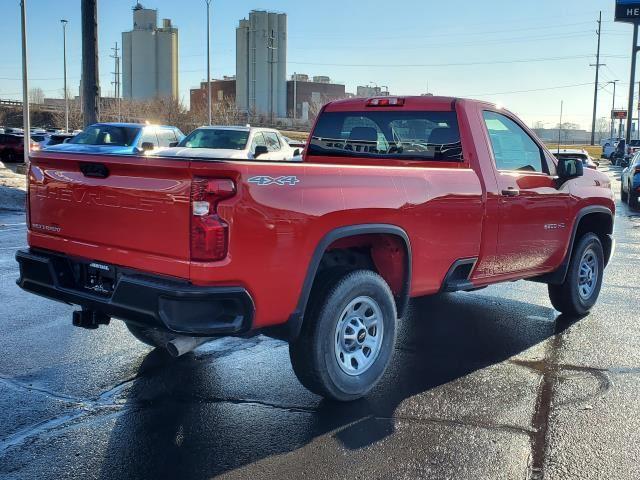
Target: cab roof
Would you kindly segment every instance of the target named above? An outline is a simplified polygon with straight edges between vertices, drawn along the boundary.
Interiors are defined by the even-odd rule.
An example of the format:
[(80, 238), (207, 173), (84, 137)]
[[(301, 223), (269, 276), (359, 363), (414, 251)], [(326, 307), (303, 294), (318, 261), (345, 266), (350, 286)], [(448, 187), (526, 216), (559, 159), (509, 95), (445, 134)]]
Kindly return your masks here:
[(425, 96), (415, 96), (389, 95), (391, 96), (362, 97), (352, 98), (330, 102), (325, 108), (325, 111), (331, 112), (346, 111), (361, 111), (373, 109), (378, 109), (378, 107), (371, 107), (367, 105), (369, 101), (373, 99), (394, 98), (400, 98), (404, 99), (404, 105), (396, 107), (379, 107), (379, 109), (391, 108), (401, 110), (422, 110), (445, 111), (450, 111), (454, 109), (454, 104), (459, 101), (487, 104), (488, 103), (475, 100), (471, 100), (454, 97), (434, 96), (429, 95)]

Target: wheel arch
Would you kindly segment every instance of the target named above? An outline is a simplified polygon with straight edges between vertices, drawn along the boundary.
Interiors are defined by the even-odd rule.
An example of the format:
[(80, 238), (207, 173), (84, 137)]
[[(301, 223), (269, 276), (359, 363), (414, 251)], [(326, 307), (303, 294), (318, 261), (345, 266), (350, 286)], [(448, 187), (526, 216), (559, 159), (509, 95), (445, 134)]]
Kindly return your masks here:
[[(410, 240), (406, 232), (400, 227), (389, 224), (361, 224), (336, 228), (325, 235), (318, 243), (308, 266), (303, 285), (295, 311), (291, 314), (286, 325), (286, 332), (283, 332), (288, 340), (295, 340), (298, 336), (302, 327), (305, 313), (314, 282), (319, 270), (322, 259), (327, 252), (331, 251), (331, 247), (341, 241), (380, 235), (381, 236), (394, 238), (404, 248), (402, 277), (399, 290), (395, 298), (398, 316), (402, 317), (407, 309), (411, 286), (412, 264), (412, 256)], [(379, 272), (385, 278), (384, 274)]]
[(574, 247), (577, 241), (585, 234), (591, 232), (596, 234), (600, 240), (602, 244), (604, 256), (604, 263), (606, 267), (614, 251), (615, 243), (612, 237), (614, 222), (614, 214), (609, 208), (599, 205), (592, 205), (581, 209), (576, 217), (573, 227), (567, 252), (561, 264), (554, 272), (530, 279), (539, 282), (557, 285), (561, 284), (565, 281)]

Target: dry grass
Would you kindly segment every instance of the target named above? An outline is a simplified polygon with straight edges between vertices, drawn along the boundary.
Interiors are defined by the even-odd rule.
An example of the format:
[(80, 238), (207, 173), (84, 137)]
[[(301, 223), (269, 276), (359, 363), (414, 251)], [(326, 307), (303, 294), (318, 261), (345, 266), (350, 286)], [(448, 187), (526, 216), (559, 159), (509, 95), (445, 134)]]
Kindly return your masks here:
[[(583, 149), (587, 151), (591, 156), (591, 157), (596, 159), (601, 158), (603, 150), (601, 146), (597, 145), (593, 146), (589, 145), (560, 145), (560, 149)], [(552, 153), (559, 148), (557, 144), (551, 144), (547, 143), (547, 147)]]

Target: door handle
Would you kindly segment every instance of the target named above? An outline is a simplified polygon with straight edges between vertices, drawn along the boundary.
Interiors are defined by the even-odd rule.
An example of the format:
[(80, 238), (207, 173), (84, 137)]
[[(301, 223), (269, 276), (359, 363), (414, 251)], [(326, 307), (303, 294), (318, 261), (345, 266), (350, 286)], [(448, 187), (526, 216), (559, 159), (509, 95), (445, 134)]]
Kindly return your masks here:
[(501, 193), (504, 196), (512, 197), (519, 196), (520, 192), (521, 191), (513, 187), (509, 187), (508, 189), (503, 189)]

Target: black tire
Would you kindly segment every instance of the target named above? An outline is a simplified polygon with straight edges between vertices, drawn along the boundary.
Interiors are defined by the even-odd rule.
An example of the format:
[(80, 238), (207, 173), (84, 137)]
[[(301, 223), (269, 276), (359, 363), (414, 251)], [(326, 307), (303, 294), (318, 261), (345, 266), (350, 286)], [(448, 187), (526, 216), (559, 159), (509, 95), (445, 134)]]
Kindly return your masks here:
[(624, 190), (624, 188), (622, 182), (621, 183), (620, 193), (621, 201), (623, 202), (627, 202), (628, 200), (628, 192)]
[[(300, 382), (309, 390), (326, 398), (339, 401), (351, 401), (361, 398), (374, 388), (383, 375), (391, 359), (395, 345), (397, 312), (392, 292), (386, 282), (375, 272), (368, 270), (356, 270), (335, 276), (314, 286), (300, 335), (296, 340), (290, 343), (289, 350), (293, 369)], [(379, 309), (382, 326), (380, 344), (376, 356), (362, 373), (347, 374), (340, 365), (335, 345), (338, 334), (336, 330), (340, 321), (349, 318), (341, 314), (360, 297), (364, 297), (372, 301)], [(368, 331), (369, 336), (375, 337), (376, 332)], [(357, 334), (357, 342), (361, 342), (360, 334)]]
[(152, 347), (157, 347), (164, 346), (168, 340), (163, 333), (153, 329), (143, 327), (129, 323), (126, 323), (127, 328), (134, 337), (141, 342)]
[[(549, 297), (554, 308), (564, 314), (572, 316), (585, 316), (595, 304), (598, 298), (602, 284), (604, 268), (604, 257), (602, 245), (600, 240), (594, 233), (587, 233), (578, 240), (573, 250), (569, 268), (564, 283), (559, 285), (548, 285)], [(580, 270), (582, 262), (588, 251), (594, 255), (594, 263), (597, 268), (594, 284), (589, 295), (580, 295)]]
[(10, 163), (14, 163), (17, 161), (16, 158), (16, 154), (14, 150), (10, 149), (7, 149), (2, 152), (2, 158), (4, 162)]
[(630, 208), (634, 209), (638, 209), (640, 206), (639, 196), (637, 192), (633, 192), (630, 188), (627, 196), (627, 200), (630, 207)]

